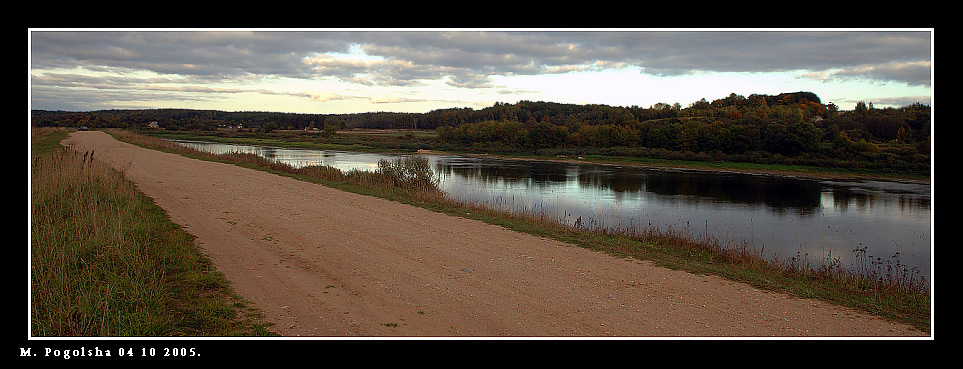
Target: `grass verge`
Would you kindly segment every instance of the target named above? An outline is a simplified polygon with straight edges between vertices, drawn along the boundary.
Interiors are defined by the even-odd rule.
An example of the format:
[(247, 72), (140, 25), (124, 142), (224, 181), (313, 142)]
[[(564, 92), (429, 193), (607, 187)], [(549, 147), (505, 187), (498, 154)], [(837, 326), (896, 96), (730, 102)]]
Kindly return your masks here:
[(272, 335), (258, 312), (233, 293), (228, 282), (194, 244), (194, 237), (169, 220), (165, 211), (143, 194), (119, 172), (94, 159), (95, 152), (79, 152), (61, 147), (59, 142), (68, 136), (68, 131), (53, 129), (33, 129), (31, 167), (31, 302), (31, 335), (37, 337), (94, 336), (152, 337), (175, 336), (268, 336)]
[(163, 140), (126, 131), (112, 131), (116, 138), (142, 146), (180, 154), (191, 157), (241, 165), (361, 194), (381, 197), (452, 215), (469, 218), (619, 256), (651, 261), (658, 265), (694, 273), (717, 275), (762, 289), (780, 292), (803, 298), (812, 298), (854, 308), (891, 320), (911, 325), (924, 332), (930, 331), (930, 291), (927, 283), (911, 273), (902, 273), (893, 265), (864, 258), (867, 264), (861, 273), (854, 273), (840, 266), (837, 260), (810, 261), (798, 256), (785, 261), (764, 259), (755, 252), (744, 247), (725, 245), (709, 238), (694, 236), (684, 229), (676, 232), (668, 232), (650, 229), (631, 229), (616, 231), (594, 228), (590, 226), (574, 227), (532, 211), (503, 211), (490, 204), (468, 204), (455, 201), (431, 186), (406, 188), (390, 178), (384, 164), (378, 173), (353, 171), (344, 173), (335, 168), (316, 166), (297, 168), (274, 162), (252, 154), (211, 154), (192, 149)]

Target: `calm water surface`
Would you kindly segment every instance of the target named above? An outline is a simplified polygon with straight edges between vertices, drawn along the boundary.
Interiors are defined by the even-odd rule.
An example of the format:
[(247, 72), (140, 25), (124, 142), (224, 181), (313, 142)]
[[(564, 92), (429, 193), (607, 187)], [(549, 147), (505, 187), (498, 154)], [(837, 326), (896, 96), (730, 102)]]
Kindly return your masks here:
[[(854, 249), (865, 249), (866, 255), (918, 269), (927, 280), (931, 280), (931, 220), (930, 185), (900, 182), (817, 180), (764, 175), (653, 169), (606, 165), (484, 158), (449, 155), (428, 155), (443, 190), (458, 200), (478, 202), (511, 210), (537, 211), (573, 224), (614, 228), (648, 228), (688, 233), (699, 237), (706, 236), (736, 247), (747, 246), (779, 261), (802, 255), (812, 262), (821, 262), (827, 256), (838, 257), (845, 268), (854, 264)], [(379, 159), (397, 157), (386, 154), (294, 149), (179, 141), (184, 145), (212, 152), (249, 152), (296, 166), (326, 165), (342, 169), (376, 170)]]

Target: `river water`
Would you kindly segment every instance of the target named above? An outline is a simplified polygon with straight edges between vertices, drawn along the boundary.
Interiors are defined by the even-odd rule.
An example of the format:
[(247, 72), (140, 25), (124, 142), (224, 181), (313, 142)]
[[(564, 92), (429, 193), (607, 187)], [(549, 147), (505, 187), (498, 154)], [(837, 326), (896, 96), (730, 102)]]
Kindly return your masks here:
[[(651, 169), (625, 166), (504, 159), (450, 155), (426, 155), (440, 179), (440, 188), (457, 200), (484, 203), (494, 207), (520, 211), (538, 212), (569, 223), (592, 227), (654, 229), (711, 238), (734, 247), (748, 247), (770, 258), (781, 260), (799, 257), (817, 265), (828, 258), (837, 259), (843, 268), (860, 268), (870, 258), (918, 272), (930, 281), (932, 246), (931, 189), (929, 184), (881, 181), (820, 180), (778, 176), (684, 170)], [(398, 155), (321, 150), (294, 149), (184, 141), (177, 141), (187, 146), (216, 153), (236, 151), (254, 153), (295, 166), (326, 165), (345, 170), (377, 170), (379, 160)]]

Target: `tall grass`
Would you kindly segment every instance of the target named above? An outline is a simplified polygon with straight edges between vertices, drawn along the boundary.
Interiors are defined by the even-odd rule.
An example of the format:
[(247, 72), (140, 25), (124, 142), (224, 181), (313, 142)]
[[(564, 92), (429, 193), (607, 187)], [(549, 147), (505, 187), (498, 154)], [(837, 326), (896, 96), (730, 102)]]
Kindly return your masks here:
[(676, 230), (664, 230), (640, 226), (610, 227), (591, 220), (578, 220), (574, 224), (561, 217), (551, 216), (535, 209), (520, 209), (501, 200), (490, 202), (461, 202), (453, 199), (438, 188), (438, 182), (425, 159), (417, 156), (403, 157), (393, 161), (382, 160), (376, 172), (354, 170), (346, 172), (328, 166), (313, 166), (297, 168), (252, 154), (214, 154), (200, 151), (160, 139), (121, 131), (113, 133), (122, 139), (148, 147), (165, 149), (183, 154), (269, 170), (323, 183), (358, 193), (387, 197), (445, 213), (468, 217), (520, 231), (556, 239), (599, 251), (651, 261), (664, 266), (696, 273), (717, 275), (751, 284), (761, 289), (774, 290), (808, 298), (815, 298), (853, 307), (912, 325), (924, 331), (929, 331), (930, 300), (928, 284), (911, 273), (900, 273), (893, 267), (886, 272), (874, 273), (886, 264), (878, 259), (870, 260), (872, 265), (854, 269), (872, 273), (859, 273), (840, 266), (837, 259), (828, 258), (821, 262), (812, 262), (800, 255), (788, 260), (768, 260), (744, 243), (721, 242), (704, 234), (694, 234), (687, 225)]
[(165, 213), (120, 173), (99, 161), (95, 151), (81, 152), (55, 144), (67, 135), (66, 131), (34, 129), (32, 139), (34, 153), (31, 159), (31, 335), (36, 336), (179, 336), (264, 335), (268, 334), (256, 311), (249, 309), (231, 291), (228, 283), (193, 244), (193, 237), (171, 222)]
[(378, 173), (383, 177), (385, 182), (409, 191), (425, 193), (430, 193), (438, 191), (439, 180), (433, 171), (427, 159), (421, 156), (407, 156), (393, 160), (383, 159), (379, 161), (379, 169)]

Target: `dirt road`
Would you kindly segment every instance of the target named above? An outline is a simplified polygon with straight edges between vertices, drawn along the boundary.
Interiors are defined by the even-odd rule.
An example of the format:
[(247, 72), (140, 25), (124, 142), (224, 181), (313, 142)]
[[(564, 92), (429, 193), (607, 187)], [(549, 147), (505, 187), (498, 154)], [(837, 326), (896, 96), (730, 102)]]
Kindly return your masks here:
[(120, 143), (101, 131), (75, 132), (66, 142), (116, 167), (190, 232), (239, 294), (253, 302), (274, 323), (277, 333), (287, 336), (547, 337), (768, 336), (927, 336), (914, 329), (818, 301), (796, 299), (718, 278), (664, 269), (647, 262), (627, 260), (461, 218), (441, 214), (377, 198), (361, 196), (237, 166), (200, 161)]

